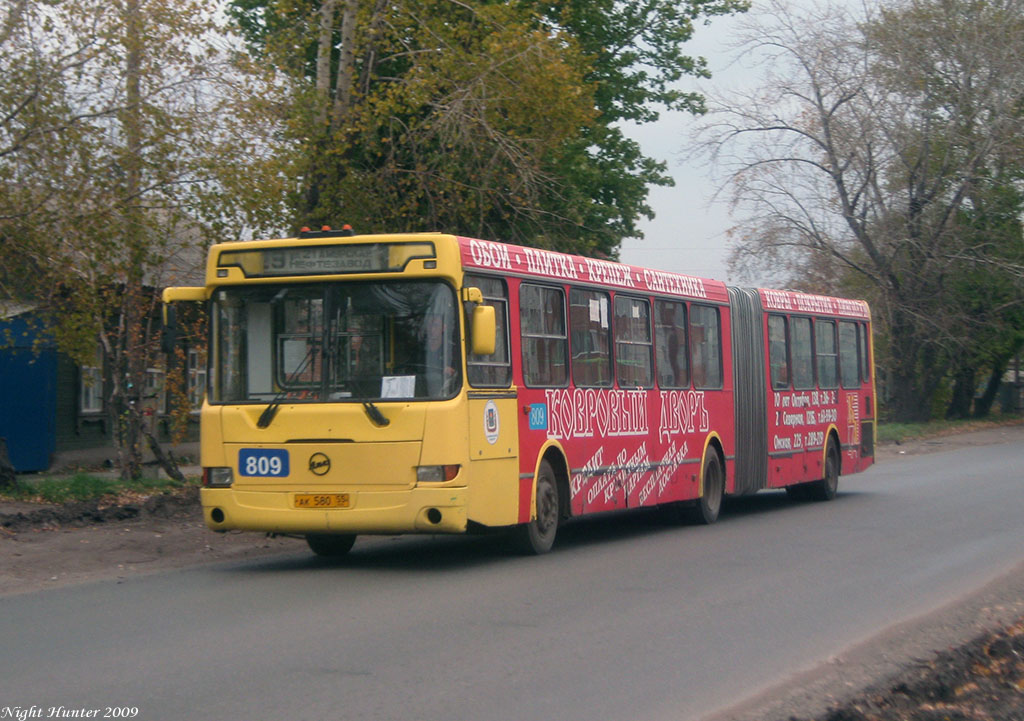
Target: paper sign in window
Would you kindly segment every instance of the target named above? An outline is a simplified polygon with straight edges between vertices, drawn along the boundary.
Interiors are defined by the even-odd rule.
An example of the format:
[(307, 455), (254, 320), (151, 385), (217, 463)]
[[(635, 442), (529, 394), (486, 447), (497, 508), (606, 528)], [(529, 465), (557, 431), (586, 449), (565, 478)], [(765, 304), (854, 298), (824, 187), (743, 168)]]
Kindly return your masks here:
[(415, 392), (415, 375), (405, 375), (403, 376), (386, 376), (382, 378), (381, 393), (381, 398), (410, 398), (414, 396)]

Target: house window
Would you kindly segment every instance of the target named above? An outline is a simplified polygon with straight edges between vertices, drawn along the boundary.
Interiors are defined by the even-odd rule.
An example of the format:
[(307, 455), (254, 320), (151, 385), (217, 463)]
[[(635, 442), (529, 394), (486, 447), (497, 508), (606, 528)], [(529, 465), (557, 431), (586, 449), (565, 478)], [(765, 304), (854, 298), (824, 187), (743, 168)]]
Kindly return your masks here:
[(82, 414), (93, 414), (103, 412), (103, 366), (101, 349), (97, 348), (92, 365), (81, 366), (79, 370), (80, 386), (79, 392), (80, 404), (79, 409)]
[(166, 394), (164, 391), (165, 372), (159, 369), (149, 368), (146, 373), (146, 377), (144, 397), (150, 403), (157, 414), (162, 415), (166, 415)]
[(191, 409), (195, 412), (201, 408), (205, 394), (207, 374), (205, 353), (195, 349), (188, 350), (187, 370), (188, 398)]

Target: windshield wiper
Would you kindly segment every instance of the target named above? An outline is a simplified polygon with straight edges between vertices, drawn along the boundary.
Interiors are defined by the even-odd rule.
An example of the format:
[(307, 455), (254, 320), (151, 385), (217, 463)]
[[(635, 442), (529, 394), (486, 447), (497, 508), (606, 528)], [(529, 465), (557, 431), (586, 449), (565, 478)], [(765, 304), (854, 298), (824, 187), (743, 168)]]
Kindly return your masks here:
[(365, 401), (362, 405), (368, 417), (377, 425), (381, 427), (389, 425), (390, 421), (377, 407), (373, 402)]
[(264, 409), (257, 421), (257, 426), (260, 428), (267, 428), (272, 421), (280, 407), (280, 403), (279, 400), (275, 399)]
[(308, 349), (304, 358), (297, 368), (290, 374), (283, 384), (282, 390), (278, 392), (263, 411), (257, 421), (257, 427), (263, 429), (267, 428), (271, 424), (279, 409), (282, 401), (290, 392), (287, 388), (297, 377), (307, 369), (311, 362), (317, 349), (316, 343), (312, 343)]

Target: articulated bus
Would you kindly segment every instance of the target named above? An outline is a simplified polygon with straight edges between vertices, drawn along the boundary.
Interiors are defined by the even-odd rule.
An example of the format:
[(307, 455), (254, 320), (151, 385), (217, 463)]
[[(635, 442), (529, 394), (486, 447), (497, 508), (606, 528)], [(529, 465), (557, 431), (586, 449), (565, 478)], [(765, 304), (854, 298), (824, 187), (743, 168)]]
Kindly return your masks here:
[(876, 404), (869, 307), (861, 301), (785, 291), (728, 287), (723, 282), (531, 248), (442, 234), (361, 235), (323, 230), (287, 239), (222, 243), (210, 248), (204, 287), (165, 289), (166, 315), (175, 301), (205, 301), (210, 319), (207, 391), (201, 414), (202, 507), (207, 527), (303, 536), (314, 553), (331, 557), (349, 552), (358, 534), (453, 533), (506, 529), (524, 552), (543, 553), (551, 549), (560, 523), (586, 514), (655, 506), (702, 524), (716, 521), (724, 497), (783, 488), (796, 498), (832, 499), (840, 475), (862, 471), (874, 462)]

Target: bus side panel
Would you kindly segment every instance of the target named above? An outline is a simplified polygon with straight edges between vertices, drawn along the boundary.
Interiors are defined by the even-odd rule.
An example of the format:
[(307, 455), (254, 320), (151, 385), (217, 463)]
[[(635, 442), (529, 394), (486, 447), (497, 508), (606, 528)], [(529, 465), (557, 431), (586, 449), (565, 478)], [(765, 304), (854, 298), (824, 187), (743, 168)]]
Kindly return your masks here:
[[(813, 479), (804, 456), (804, 435), (794, 429), (802, 428), (806, 422), (805, 408), (810, 399), (810, 391), (793, 391), (791, 387), (777, 390), (772, 387), (770, 372), (765, 379), (767, 436), (767, 487), (778, 488)], [(769, 314), (785, 318), (789, 334), (792, 334), (790, 314), (771, 312), (763, 314), (764, 334), (768, 337)], [(765, 342), (764, 367), (770, 368), (771, 347)], [(786, 352), (788, 363), (792, 364), (791, 354)], [(787, 365), (787, 373), (792, 374), (792, 368)]]
[[(569, 472), (570, 510), (575, 515), (695, 499), (699, 492), (700, 464), (706, 439), (712, 432), (720, 438), (727, 459), (735, 447), (732, 425), (733, 401), (731, 387), (715, 390), (602, 389), (588, 388), (520, 389), (520, 477), (526, 484), (531, 482), (542, 449), (549, 440), (557, 441), (564, 453)], [(726, 346), (725, 383), (732, 381)], [(723, 335), (727, 340), (727, 327), (723, 319)]]
[[(523, 376), (521, 323), (515, 319), (510, 325), (511, 353), (514, 360), (514, 384), (518, 387), (519, 471), (521, 490), (519, 501), (519, 518), (528, 520), (534, 476), (541, 454), (549, 440), (557, 441), (566, 454), (565, 461), (568, 471), (571, 515), (626, 508), (625, 479), (618, 459), (628, 459), (636, 449), (631, 449), (618, 430), (610, 430), (608, 420), (611, 415), (631, 414), (631, 418), (637, 418), (636, 400), (624, 392), (566, 387), (548, 388), (527, 387)], [(509, 308), (519, 309), (521, 279), (509, 277)], [(565, 284), (544, 282), (548, 286), (558, 286), (568, 293)], [(510, 317), (518, 319), (519, 313), (513, 312)]]
[(472, 392), (468, 401), (469, 423), (469, 462), (466, 469), (468, 485), (470, 489), (468, 519), (487, 526), (502, 526), (513, 525), (519, 521), (519, 479), (518, 452), (519, 446), (518, 401), (514, 393), (500, 393)]
[[(843, 398), (847, 392), (836, 389), (824, 389), (794, 390), (770, 391), (768, 412), (769, 420), (771, 487), (779, 487), (821, 479), (823, 472), (823, 462), (829, 427), (844, 428), (846, 415), (843, 411)], [(840, 441), (845, 450), (846, 440), (841, 436)], [(848, 473), (849, 469), (844, 463), (843, 470)]]
[(468, 520), (482, 525), (495, 527), (513, 525), (519, 522), (519, 497), (518, 460), (514, 458), (502, 459), (476, 460), (469, 463), (467, 468), (469, 492)]
[(860, 389), (848, 390), (844, 389), (839, 392), (839, 401), (837, 431), (839, 437), (841, 449), (841, 474), (856, 472), (860, 460), (861, 434), (860, 418), (862, 417), (862, 397)]
[[(578, 515), (694, 499), (699, 495), (702, 452), (709, 432), (719, 435), (727, 462), (734, 452), (733, 407), (730, 322), (727, 305), (719, 305), (723, 388), (678, 390), (606, 388), (528, 388), (523, 380), (521, 363), (517, 362), (514, 381), (519, 389), (520, 493), (520, 519), (526, 517), (527, 504), (531, 502), (532, 479), (545, 445), (554, 440), (565, 455), (571, 515)], [(511, 329), (513, 359), (521, 359), (521, 327), (514, 322)], [(512, 308), (518, 307), (519, 281), (509, 278)], [(731, 488), (733, 464), (726, 462), (727, 488)]]

